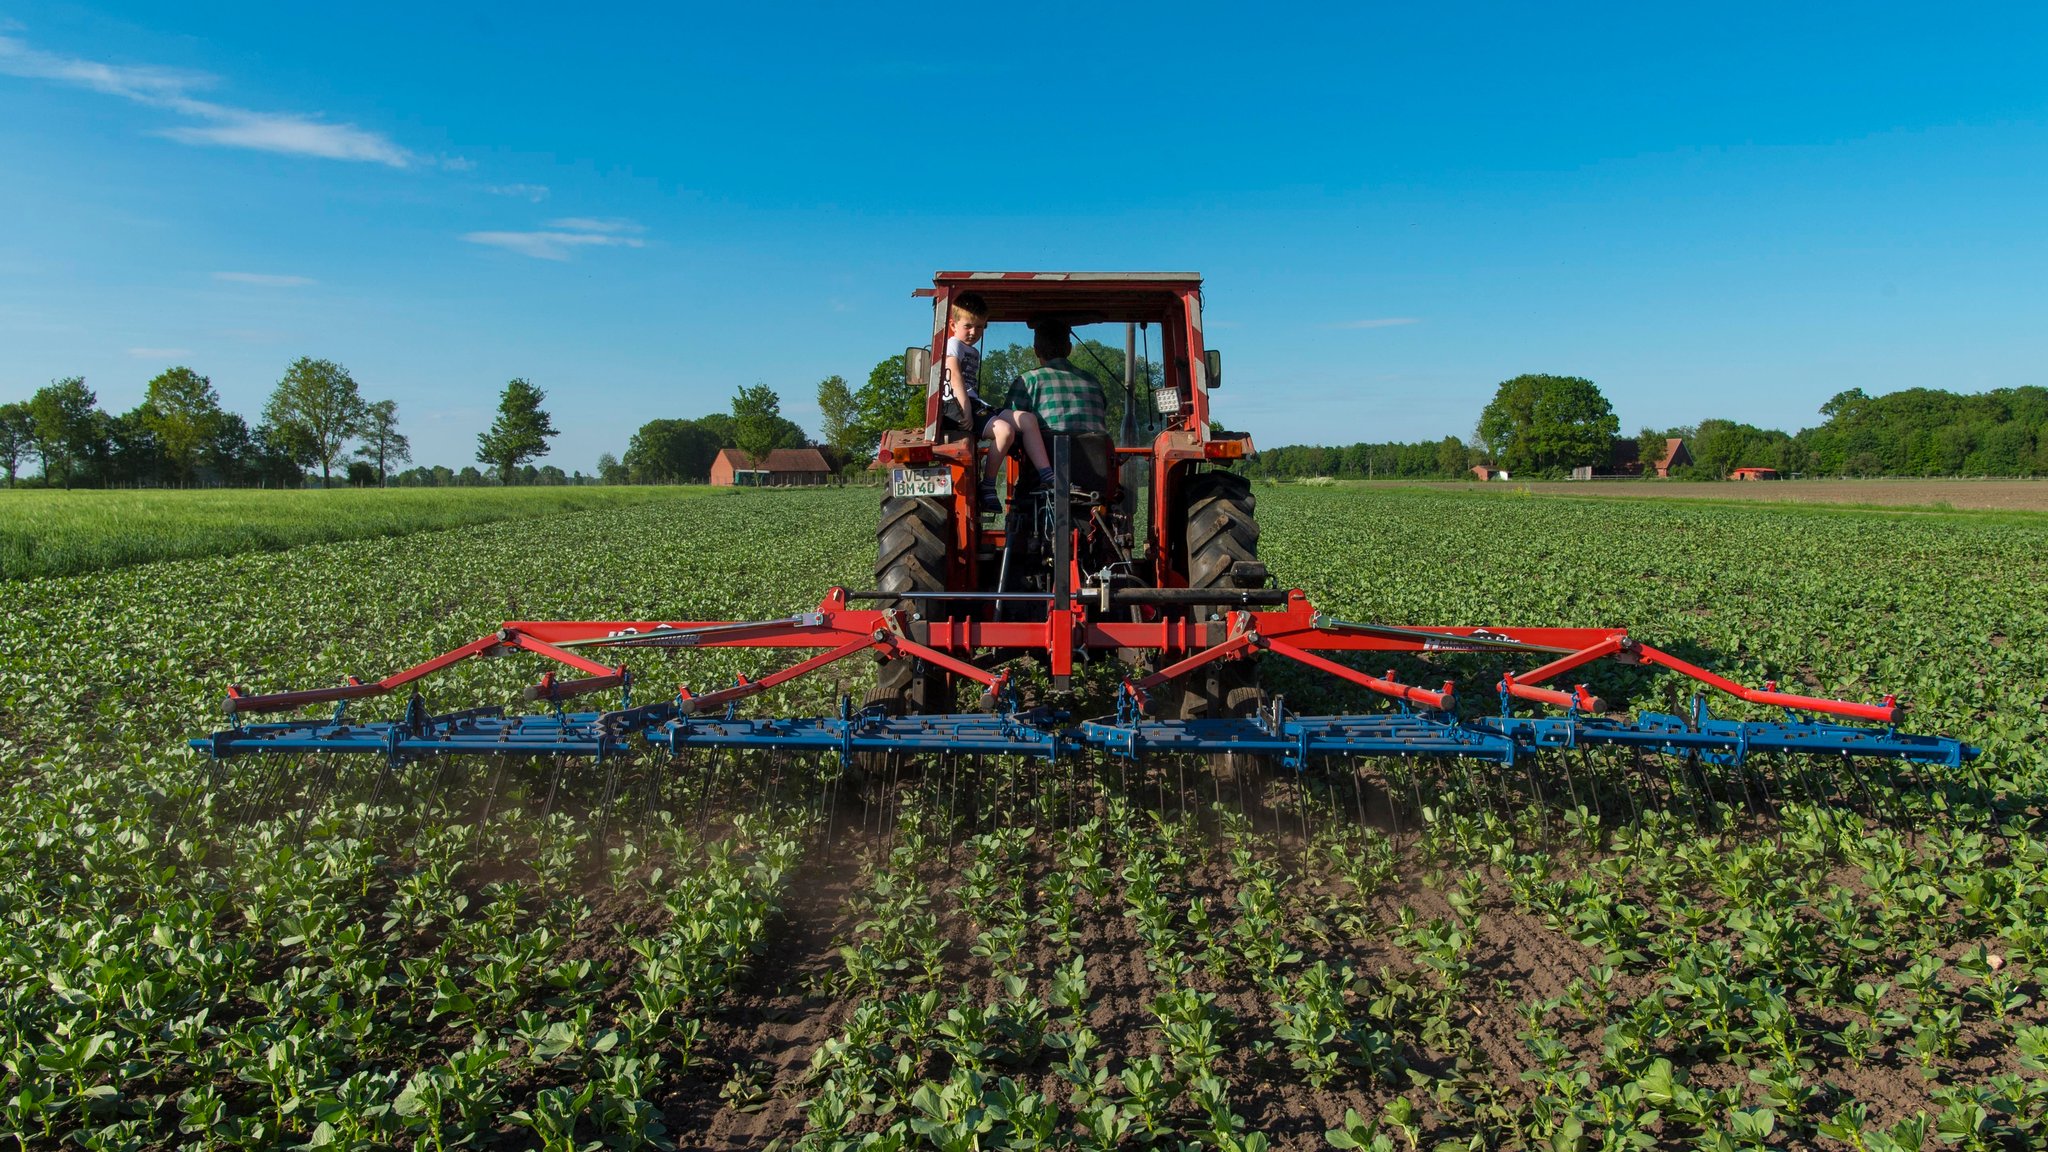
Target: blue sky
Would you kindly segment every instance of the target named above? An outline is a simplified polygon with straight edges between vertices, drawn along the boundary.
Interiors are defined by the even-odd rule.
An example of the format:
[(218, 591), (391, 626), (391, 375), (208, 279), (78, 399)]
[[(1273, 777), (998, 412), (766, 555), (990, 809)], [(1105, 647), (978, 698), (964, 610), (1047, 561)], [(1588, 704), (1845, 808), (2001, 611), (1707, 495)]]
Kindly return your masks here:
[(722, 410), (736, 387), (763, 380), (782, 392), (785, 413), (815, 430), (814, 383), (834, 372), (859, 382), (876, 361), (921, 338), (925, 314), (907, 295), (938, 268), (1199, 270), (1213, 338), (1230, 366), (1218, 414), (1265, 444), (1466, 436), (1497, 382), (1524, 371), (1586, 375), (1603, 387), (1628, 431), (1719, 416), (1796, 429), (1838, 390), (2048, 385), (2048, 7), (2028, 6), (1352, 6), (1336, 12), (1227, 6), (724, 5), (623, 14), (525, 6), (0, 3), (0, 399), (20, 398), (57, 375), (84, 374), (109, 410), (131, 408), (151, 374), (179, 362), (210, 376), (229, 406), (252, 416), (294, 356), (323, 356), (347, 365), (370, 398), (395, 398), (420, 462), (464, 465), (506, 379), (524, 375), (548, 391), (561, 434), (550, 462), (584, 470), (646, 419)]

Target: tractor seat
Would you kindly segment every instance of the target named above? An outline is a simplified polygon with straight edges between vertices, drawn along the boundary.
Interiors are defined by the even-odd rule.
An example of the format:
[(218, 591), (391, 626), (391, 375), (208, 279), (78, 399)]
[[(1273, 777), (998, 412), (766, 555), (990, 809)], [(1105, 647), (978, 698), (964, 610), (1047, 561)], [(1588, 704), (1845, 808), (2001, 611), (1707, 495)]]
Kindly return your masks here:
[(1107, 433), (1049, 433), (1049, 439), (1064, 439), (1069, 442), (1070, 488), (1076, 492), (1098, 493), (1103, 504), (1114, 503), (1118, 495), (1118, 472), (1115, 464), (1114, 441)]

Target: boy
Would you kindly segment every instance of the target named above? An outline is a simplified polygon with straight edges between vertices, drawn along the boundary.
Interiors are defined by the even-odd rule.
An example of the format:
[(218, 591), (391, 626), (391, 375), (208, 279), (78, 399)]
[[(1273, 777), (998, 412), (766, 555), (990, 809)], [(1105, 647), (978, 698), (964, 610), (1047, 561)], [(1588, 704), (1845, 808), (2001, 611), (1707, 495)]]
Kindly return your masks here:
[[(993, 442), (993, 450), (986, 455), (977, 503), (982, 512), (998, 512), (1002, 508), (998, 486), (999, 470), (1018, 439), (1018, 427), (1010, 410), (997, 410), (980, 397), (978, 389), (981, 354), (977, 345), (987, 327), (988, 308), (980, 294), (966, 291), (954, 299), (949, 311), (949, 329), (942, 381), (945, 398), (942, 411), (944, 425), (968, 431), (977, 441), (987, 435)], [(1045, 456), (1036, 436), (1030, 437), (1034, 460)]]

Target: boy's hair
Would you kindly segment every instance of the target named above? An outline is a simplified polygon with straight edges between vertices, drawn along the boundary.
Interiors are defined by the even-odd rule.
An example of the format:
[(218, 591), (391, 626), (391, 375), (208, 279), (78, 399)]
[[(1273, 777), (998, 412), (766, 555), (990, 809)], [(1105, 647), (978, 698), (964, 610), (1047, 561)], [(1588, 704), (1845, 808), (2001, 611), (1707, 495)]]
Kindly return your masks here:
[(969, 291), (955, 296), (951, 302), (951, 315), (955, 317), (966, 315), (978, 320), (986, 320), (988, 313), (988, 307), (984, 298), (978, 293)]
[(1072, 352), (1072, 345), (1068, 326), (1063, 322), (1052, 320), (1041, 320), (1034, 327), (1033, 345), (1035, 353), (1041, 361), (1066, 357)]

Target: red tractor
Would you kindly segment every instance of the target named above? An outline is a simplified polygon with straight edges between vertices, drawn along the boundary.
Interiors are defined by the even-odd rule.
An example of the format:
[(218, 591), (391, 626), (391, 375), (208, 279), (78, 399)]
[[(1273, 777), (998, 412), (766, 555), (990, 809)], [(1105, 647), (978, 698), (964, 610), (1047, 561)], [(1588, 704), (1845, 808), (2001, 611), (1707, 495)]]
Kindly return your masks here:
[[(1221, 353), (1204, 346), (1200, 276), (1185, 272), (942, 273), (915, 295), (932, 300), (932, 343), (906, 350), (906, 376), (925, 392), (925, 426), (885, 433), (876, 464), (890, 473), (877, 533), (876, 586), (913, 618), (913, 634), (927, 636), (936, 621), (955, 628), (967, 622), (1037, 624), (1022, 649), (994, 648), (993, 660), (1032, 650), (1045, 659), (1055, 690), (1066, 689), (1077, 648), (1040, 644), (1048, 614), (1079, 611), (1096, 621), (1145, 622), (1177, 617), (1221, 634), (1224, 608), (1285, 602), (1285, 592), (1267, 591), (1250, 484), (1230, 468), (1253, 450), (1247, 434), (1217, 430), (1210, 417), (1210, 393), (1222, 383)], [(1076, 365), (1106, 378), (1115, 435), (1047, 433), (1058, 494), (1041, 490), (1034, 470), (1010, 460), (1008, 513), (992, 524), (976, 511), (976, 484), (988, 446), (941, 417), (947, 386), (943, 365), (952, 304), (968, 291), (985, 301), (989, 322), (1064, 326), (1109, 325), (1125, 342), (1120, 386), (1110, 366), (1077, 354)], [(1218, 661), (1173, 693), (1172, 713), (1182, 718), (1248, 715), (1257, 705), (1249, 661)], [(943, 713), (955, 710), (953, 676), (923, 660), (884, 660), (872, 700), (906, 713)], [(1008, 380), (984, 381), (997, 403)], [(1140, 355), (1158, 340), (1158, 360)]]

